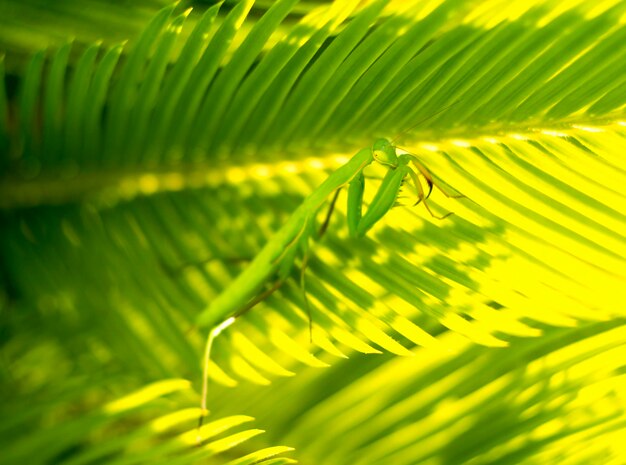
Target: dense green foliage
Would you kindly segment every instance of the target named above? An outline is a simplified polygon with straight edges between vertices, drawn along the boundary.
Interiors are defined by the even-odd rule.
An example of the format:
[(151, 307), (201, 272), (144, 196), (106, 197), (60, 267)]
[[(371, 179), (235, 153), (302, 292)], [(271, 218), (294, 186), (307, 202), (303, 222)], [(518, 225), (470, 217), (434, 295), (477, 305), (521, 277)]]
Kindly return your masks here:
[[(164, 2), (49, 2), (1, 0), (0, 39), (5, 55), (0, 64), (0, 275), (1, 281), (0, 464), (207, 463), (431, 464), (496, 463), (620, 464), (626, 460), (626, 318), (626, 164), (622, 155), (626, 137), (626, 2), (468, 1), (243, 1), (168, 5)], [(452, 200), (436, 192), (430, 199), (437, 213), (456, 213), (440, 222), (414, 203), (415, 193), (407, 188), (397, 207), (362, 240), (348, 239), (343, 204), (332, 218), (328, 234), (314, 249), (306, 278), (314, 325), (312, 345), (298, 272), (280, 291), (239, 320), (218, 339), (211, 374), (210, 410), (201, 448), (196, 446), (203, 335), (193, 321), (329, 172), (377, 137), (397, 137), (400, 147), (418, 155), (437, 178), (466, 197)], [(370, 198), (378, 173), (372, 171), (366, 198)]]

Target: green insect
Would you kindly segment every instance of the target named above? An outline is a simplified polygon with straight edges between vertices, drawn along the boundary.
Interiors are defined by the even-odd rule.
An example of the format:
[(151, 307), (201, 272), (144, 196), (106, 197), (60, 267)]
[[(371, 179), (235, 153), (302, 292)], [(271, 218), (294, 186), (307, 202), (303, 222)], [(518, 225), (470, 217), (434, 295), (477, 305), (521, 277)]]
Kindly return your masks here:
[[(313, 192), (303, 202), (280, 229), (266, 244), (245, 270), (198, 316), (197, 327), (209, 327), (209, 333), (204, 354), (201, 414), (198, 427), (201, 427), (206, 410), (209, 362), (214, 339), (240, 316), (265, 299), (279, 288), (289, 276), (299, 252), (302, 257), (300, 272), (301, 285), (304, 289), (304, 275), (309, 255), (309, 242), (311, 238), (318, 239), (325, 233), (340, 190), (348, 185), (347, 220), (350, 237), (364, 236), (395, 204), (401, 187), (405, 179), (409, 178), (415, 186), (417, 194), (416, 205), (422, 201), (432, 217), (443, 219), (452, 213), (437, 217), (426, 202), (435, 186), (448, 197), (461, 197), (447, 194), (429, 172), (414, 155), (397, 153), (395, 146), (386, 139), (379, 139), (370, 147), (360, 150), (349, 161), (334, 172)], [(364, 168), (375, 162), (389, 169), (367, 210), (363, 215), (363, 196), (365, 185)], [(333, 196), (325, 219), (320, 228), (316, 228), (316, 219), (321, 208), (331, 195)], [(426, 194), (419, 180), (419, 174), (423, 177), (428, 187)], [(310, 332), (312, 323), (309, 310)], [(264, 290), (268, 283), (273, 283)]]

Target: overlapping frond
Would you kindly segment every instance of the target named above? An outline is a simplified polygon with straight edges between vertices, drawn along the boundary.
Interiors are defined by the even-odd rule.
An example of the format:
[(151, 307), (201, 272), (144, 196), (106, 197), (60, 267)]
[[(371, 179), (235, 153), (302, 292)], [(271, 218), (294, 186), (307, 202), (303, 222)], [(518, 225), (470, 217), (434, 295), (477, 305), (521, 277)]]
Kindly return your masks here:
[[(218, 342), (210, 375), (219, 384), (234, 385), (243, 379), (260, 385), (303, 369), (293, 361), (315, 367), (344, 365), (339, 358), (356, 353), (418, 354), (445, 367), (434, 377), (415, 357), (382, 365), (368, 378), (338, 376), (348, 399), (367, 399), (366, 388), (397, 373), (409, 373), (387, 402), (362, 412), (368, 423), (339, 423), (336, 432), (349, 438), (329, 463), (358, 463), (359, 456), (385, 463), (419, 463), (435, 456), (447, 463), (462, 463), (441, 449), (458, 437), (478, 447), (483, 440), (466, 428), (445, 426), (440, 417), (480, 426), (506, 407), (510, 426), (522, 420), (526, 409), (538, 408), (544, 422), (569, 415), (585, 417), (579, 428), (532, 439), (538, 454), (560, 454), (574, 436), (611, 432), (624, 422), (624, 412), (614, 408), (614, 417), (584, 415), (590, 403), (541, 404), (587, 384), (583, 379), (555, 388), (543, 379), (565, 371), (551, 364), (544, 375), (515, 372), (515, 363), (532, 363), (531, 349), (573, 335), (594, 347), (612, 320), (617, 335), (624, 316), (626, 233), (623, 145), (626, 138), (624, 76), (624, 2), (606, 2), (594, 9), (586, 3), (556, 6), (547, 1), (504, 9), (501, 3), (461, 0), (406, 2), (344, 0), (321, 6), (290, 27), (283, 26), (298, 2), (279, 0), (255, 21), (246, 20), (255, 2), (244, 0), (226, 8), (217, 4), (199, 16), (172, 6), (161, 10), (132, 45), (91, 44), (74, 60), (72, 44), (34, 55), (17, 88), (0, 89), (0, 152), (5, 333), (10, 334), (5, 350), (19, 393), (86, 372), (132, 373), (116, 385), (121, 389), (150, 381), (183, 376), (198, 384), (202, 335), (192, 326), (196, 316), (245, 265), (331, 169), (378, 136), (395, 137), (401, 148), (416, 154), (459, 200), (435, 191), (429, 202), (438, 213), (456, 213), (442, 222), (430, 217), (407, 186), (403, 202), (363, 240), (347, 239), (344, 206), (338, 208), (325, 239), (314, 246), (305, 286), (312, 308), (314, 345), (310, 345), (304, 296), (296, 278), (227, 331)], [(477, 384), (461, 394), (451, 417), (444, 402), (416, 396), (405, 411), (403, 394), (429, 382), (451, 383), (456, 393), (503, 353), (472, 345), (507, 348), (520, 357), (492, 377), (476, 376), (493, 390), (497, 403), (482, 416), (475, 412), (489, 403)], [(303, 446), (297, 436), (335, 418), (355, 415), (344, 396), (339, 403), (300, 413), (308, 418), (291, 442), (319, 460), (335, 432)], [(513, 462), (518, 446), (501, 437), (493, 448), (467, 453), (489, 464), (492, 457)], [(422, 422), (430, 428), (441, 428), (441, 442), (418, 451), (408, 445)], [(542, 394), (514, 407), (505, 405), (516, 382), (520, 395), (541, 386)], [(19, 367), (41, 356), (44, 347), (51, 363), (35, 377)], [(600, 373), (615, 399), (625, 398), (615, 384), (624, 366)], [(449, 348), (461, 354), (437, 359), (432, 353)], [(193, 460), (200, 451), (190, 449), (180, 462)], [(370, 179), (365, 198), (370, 198), (377, 179)], [(254, 455), (232, 463), (257, 463)], [(280, 430), (280, 420), (263, 419)], [(597, 454), (617, 452), (601, 446)], [(581, 454), (570, 463), (585, 463)]]
[[(456, 334), (448, 333), (440, 339), (451, 351), (434, 348), (416, 350), (413, 357), (357, 357), (332, 367), (322, 374), (310, 370), (287, 382), (278, 382), (263, 395), (250, 398), (250, 390), (242, 387), (241, 399), (246, 410), (252, 412), (261, 423), (272, 423), (271, 434), (294, 445), (302, 462), (342, 464), (398, 464), (437, 463), (450, 464), (537, 463), (621, 463), (624, 434), (624, 318), (592, 324), (582, 328), (555, 329), (546, 326), (543, 338), (518, 338), (508, 349), (491, 349), (470, 344)], [(295, 402), (286, 409), (276, 408), (287, 395), (295, 397)]]
[[(159, 463), (178, 464), (195, 462), (241, 464), (264, 463), (291, 449), (287, 447), (276, 447), (259, 450), (229, 462), (229, 453), (236, 452), (239, 445), (262, 433), (260, 429), (245, 429), (254, 418), (241, 415), (222, 418), (204, 425), (199, 430), (195, 427), (199, 412), (198, 408), (176, 410), (171, 407), (180, 403), (191, 386), (189, 380), (169, 379), (149, 384), (136, 391), (102, 405), (91, 402), (84, 395), (93, 388), (87, 379), (71, 387), (71, 391), (61, 388), (52, 388), (63, 397), (54, 399), (45, 392), (33, 393), (29, 402), (20, 402), (2, 410), (8, 420), (2, 425), (3, 443), (2, 463), (60, 463), (78, 465), (97, 463), (124, 464)], [(68, 402), (76, 407), (82, 404), (85, 412), (75, 419), (67, 408)], [(39, 422), (37, 429), (32, 429), (33, 420)], [(291, 463), (285, 457), (283, 463)]]

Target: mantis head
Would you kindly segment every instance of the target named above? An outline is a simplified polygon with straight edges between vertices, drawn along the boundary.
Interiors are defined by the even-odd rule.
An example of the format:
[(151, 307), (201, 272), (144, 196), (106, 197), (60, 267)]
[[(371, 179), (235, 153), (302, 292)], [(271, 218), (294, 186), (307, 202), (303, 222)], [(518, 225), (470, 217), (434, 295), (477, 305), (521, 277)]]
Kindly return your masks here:
[(372, 151), (374, 159), (379, 163), (395, 168), (398, 166), (398, 158), (396, 154), (396, 150), (394, 146), (386, 139), (379, 139), (372, 145)]

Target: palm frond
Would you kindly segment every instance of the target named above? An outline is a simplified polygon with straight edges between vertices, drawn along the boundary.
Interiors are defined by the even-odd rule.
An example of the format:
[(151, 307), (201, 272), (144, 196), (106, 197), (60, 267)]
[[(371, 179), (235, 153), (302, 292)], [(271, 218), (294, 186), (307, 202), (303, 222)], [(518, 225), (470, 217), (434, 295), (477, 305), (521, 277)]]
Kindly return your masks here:
[[(307, 372), (290, 383), (280, 382), (274, 388), (245, 406), (262, 422), (271, 422), (273, 435), (294, 445), (302, 461), (330, 463), (379, 464), (402, 464), (429, 463), (435, 458), (442, 463), (611, 463), (606, 459), (621, 455), (620, 439), (625, 425), (621, 403), (623, 396), (623, 373), (624, 319), (594, 324), (581, 328), (556, 329), (546, 327), (545, 337), (518, 339), (507, 351), (514, 350), (515, 356), (507, 357), (504, 351), (472, 345), (450, 332), (442, 340), (455, 351), (419, 348), (412, 357), (395, 358), (358, 357), (321, 375)], [(292, 408), (281, 412), (268, 408), (288, 393), (298, 396)]]

